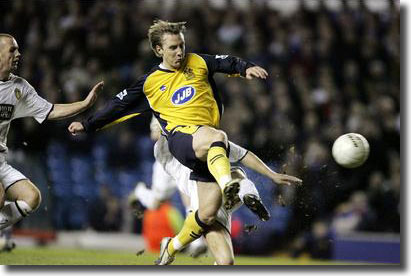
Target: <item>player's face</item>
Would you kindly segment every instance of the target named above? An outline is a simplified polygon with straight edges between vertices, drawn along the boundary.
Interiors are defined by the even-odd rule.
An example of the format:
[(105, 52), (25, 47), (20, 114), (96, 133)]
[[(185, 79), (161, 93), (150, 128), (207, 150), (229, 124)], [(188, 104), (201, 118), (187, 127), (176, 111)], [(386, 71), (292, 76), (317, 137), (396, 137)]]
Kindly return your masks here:
[(17, 70), (21, 55), (19, 51), (19, 48), (17, 43), (15, 39), (6, 37), (7, 38), (2, 38), (0, 41), (0, 70), (3, 72), (11, 72)]
[(173, 34), (165, 33), (162, 38), (162, 46), (158, 48), (158, 52), (162, 55), (164, 65), (173, 69), (179, 69), (184, 61), (185, 55), (185, 42), (183, 33), (177, 34)]

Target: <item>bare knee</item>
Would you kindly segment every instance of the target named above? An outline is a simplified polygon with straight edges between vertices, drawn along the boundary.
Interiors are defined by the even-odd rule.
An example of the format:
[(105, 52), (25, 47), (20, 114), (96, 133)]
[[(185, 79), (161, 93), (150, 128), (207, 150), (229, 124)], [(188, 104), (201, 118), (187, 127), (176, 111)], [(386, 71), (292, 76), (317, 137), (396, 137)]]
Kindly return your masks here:
[(41, 193), (37, 187), (32, 183), (28, 181), (29, 182), (17, 183), (9, 188), (8, 193), (9, 194), (13, 195), (11, 197), (13, 201), (15, 200), (19, 200), (23, 201), (30, 207), (32, 212), (34, 211), (40, 206), (41, 202)]
[(203, 206), (199, 208), (198, 213), (199, 219), (204, 223), (208, 225), (212, 225), (215, 221), (217, 217), (218, 209), (219, 209), (221, 205), (218, 205), (215, 203), (222, 200), (217, 198), (216, 202), (214, 202), (211, 204), (207, 206)]
[(228, 141), (227, 134), (223, 131), (208, 127), (202, 127), (198, 132), (193, 135), (193, 148), (196, 154), (197, 158), (203, 159), (206, 158), (209, 149), (212, 144), (216, 142), (223, 142), (227, 147)]
[(40, 206), (42, 198), (41, 197), (41, 193), (37, 187), (33, 187), (33, 189), (28, 193), (27, 194), (23, 200), (31, 207), (33, 211), (37, 209)]
[(227, 145), (228, 138), (225, 132), (220, 130), (215, 130), (210, 138), (210, 145), (215, 142), (222, 142), (226, 144)]
[(216, 213), (200, 213), (199, 211), (199, 217), (201, 221), (202, 222), (207, 225), (211, 225), (215, 222), (217, 215)]

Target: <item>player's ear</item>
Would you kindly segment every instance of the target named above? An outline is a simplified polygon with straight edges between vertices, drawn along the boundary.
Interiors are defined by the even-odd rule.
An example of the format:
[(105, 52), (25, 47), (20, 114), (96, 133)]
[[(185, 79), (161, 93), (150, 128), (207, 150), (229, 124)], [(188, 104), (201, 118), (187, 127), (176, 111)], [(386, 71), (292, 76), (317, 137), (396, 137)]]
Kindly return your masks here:
[(161, 57), (163, 56), (163, 49), (160, 45), (156, 45), (155, 48), (158, 56)]

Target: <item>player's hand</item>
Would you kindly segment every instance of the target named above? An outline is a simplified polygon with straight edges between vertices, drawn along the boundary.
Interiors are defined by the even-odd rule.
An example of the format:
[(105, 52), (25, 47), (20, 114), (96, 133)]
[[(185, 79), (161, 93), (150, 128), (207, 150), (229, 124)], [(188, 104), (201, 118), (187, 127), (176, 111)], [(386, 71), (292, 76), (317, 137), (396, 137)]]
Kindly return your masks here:
[(84, 132), (84, 127), (82, 123), (78, 122), (72, 122), (68, 128), (68, 131), (74, 136), (80, 133)]
[(289, 186), (294, 185), (300, 185), (302, 184), (302, 180), (296, 177), (284, 174), (276, 173), (272, 175), (271, 179), (276, 183), (280, 185), (285, 185)]
[(259, 66), (254, 66), (252, 67), (248, 67), (250, 68), (246, 69), (246, 78), (248, 79), (252, 79), (257, 78), (266, 79), (268, 75), (267, 71), (261, 67)]
[(95, 102), (97, 99), (99, 92), (103, 89), (104, 83), (104, 81), (100, 81), (102, 82), (97, 83), (92, 89), (84, 100), (84, 101), (86, 108), (88, 108), (92, 106)]

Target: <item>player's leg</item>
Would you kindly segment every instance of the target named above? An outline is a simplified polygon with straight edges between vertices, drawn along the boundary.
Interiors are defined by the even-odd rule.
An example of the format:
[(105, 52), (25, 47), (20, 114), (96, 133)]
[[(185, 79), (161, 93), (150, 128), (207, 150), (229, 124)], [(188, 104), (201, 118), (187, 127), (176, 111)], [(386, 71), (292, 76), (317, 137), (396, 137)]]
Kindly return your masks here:
[(6, 199), (11, 202), (11, 203), (4, 206), (0, 211), (0, 229), (3, 229), (9, 226), (14, 224), (30, 214), (36, 210), (39, 206), (41, 202), (41, 194), (37, 187), (28, 179), (24, 179), (16, 182), (12, 185), (7, 188), (6, 193)]
[(12, 238), (12, 230), (13, 226), (9, 226), (4, 229), (0, 230), (0, 253), (3, 252), (9, 252), (13, 250), (16, 246), (16, 244)]
[(129, 203), (137, 213), (141, 213), (142, 217), (143, 209), (145, 208), (153, 210), (158, 208), (161, 203), (162, 202), (168, 199), (173, 195), (177, 188), (175, 183), (173, 179), (170, 175), (166, 173), (160, 163), (156, 161), (153, 165), (152, 183), (151, 188), (148, 188), (145, 183), (141, 182), (137, 183), (136, 187), (132, 192), (129, 197)]
[(193, 138), (193, 149), (195, 153), (196, 157), (202, 161), (207, 161), (208, 168), (219, 184), (222, 187), (231, 180), (230, 167), (227, 151), (227, 135), (223, 131), (212, 128), (213, 127), (204, 126), (199, 128), (196, 132), (192, 134)]
[(263, 221), (267, 221), (270, 217), (270, 213), (264, 205), (256, 188), (254, 183), (249, 179), (248, 179), (244, 170), (240, 167), (233, 167), (232, 172), (233, 178), (235, 177), (241, 179), (240, 184), (240, 189), (238, 193), (239, 198), (244, 205), (254, 213)]
[(174, 256), (176, 252), (181, 250), (193, 241), (199, 238), (214, 222), (216, 218), (218, 210), (221, 206), (222, 195), (218, 185), (214, 182), (198, 182), (197, 185), (198, 190), (199, 206), (198, 210), (187, 215), (183, 227), (176, 237), (171, 239), (167, 247), (168, 255)]
[(210, 251), (215, 258), (216, 264), (221, 265), (232, 265), (234, 262), (234, 256), (230, 233), (231, 225), (231, 212), (222, 207), (221, 206), (217, 213), (217, 217), (214, 224), (207, 229), (209, 230), (205, 233), (205, 237)]
[(196, 185), (198, 202), (198, 210), (194, 212), (189, 213), (186, 218), (183, 226), (179, 233), (173, 238), (164, 238), (161, 244), (160, 253), (160, 257), (155, 263), (161, 265), (166, 265), (171, 263), (174, 259), (175, 254), (187, 246), (196, 239), (200, 238), (215, 221), (219, 208), (221, 207), (222, 197), (221, 191), (216, 182), (201, 182), (197, 181)]
[(207, 225), (212, 225), (217, 217), (217, 213), (222, 203), (222, 195), (220, 190), (218, 186), (215, 182), (197, 182), (197, 191), (199, 200), (198, 215), (199, 219)]
[(157, 202), (152, 195), (152, 191), (148, 188), (144, 182), (138, 182), (135, 187), (131, 192), (128, 197), (128, 203), (133, 212), (134, 216), (138, 219), (142, 219), (143, 218), (145, 209), (155, 209), (157, 208), (159, 203), (157, 203)]
[(234, 265), (234, 256), (232, 243), (230, 234), (228, 233), (226, 229), (216, 222), (209, 231), (205, 235), (206, 240), (210, 251), (214, 257), (217, 265)]
[[(189, 177), (190, 180), (197, 181), (198, 193), (200, 200), (197, 216), (200, 221), (200, 224), (211, 225), (214, 221), (222, 202), (222, 197), (221, 190), (215, 181), (215, 177), (210, 172), (207, 166), (207, 163), (198, 158), (194, 150), (194, 135), (200, 134), (200, 130), (209, 128), (207, 127), (185, 127), (178, 131), (174, 131), (168, 138), (169, 149), (173, 156), (183, 165), (192, 170)], [(206, 132), (202, 132), (201, 133), (206, 134)]]
[(36, 186), (21, 173), (9, 165), (5, 161), (0, 164), (0, 180), (4, 188), (6, 204), (4, 206), (0, 211), (0, 230), (5, 228), (17, 222), (34, 211), (39, 207), (41, 200), (41, 195)]
[(169, 237), (163, 238), (160, 247), (160, 255), (154, 264), (161, 265), (167, 265), (173, 262), (175, 254), (180, 251), (192, 242), (197, 239), (201, 237), (208, 225), (204, 224), (198, 217), (198, 211), (192, 212), (187, 216), (185, 220), (182, 228), (178, 234), (173, 238)]
[(232, 198), (237, 194), (239, 188), (238, 179), (232, 179), (230, 171), (231, 167), (228, 156), (228, 142), (227, 135), (223, 131), (207, 126), (203, 126), (192, 134), (193, 138), (193, 149), (197, 158), (203, 161), (207, 161), (207, 167), (218, 183), (226, 198), (227, 207), (230, 208)]
[[(195, 258), (199, 256), (207, 251), (207, 246), (204, 238), (202, 237), (201, 237), (191, 242), (187, 248), (187, 252), (191, 257)], [(193, 210), (191, 207), (191, 201), (189, 196), (180, 191), (179, 193), (184, 206), (186, 211), (186, 216), (193, 212)]]
[[(198, 195), (200, 201), (198, 210), (189, 214), (186, 218), (183, 227), (176, 237), (163, 239), (160, 250), (160, 256), (156, 263), (160, 265), (165, 265), (171, 263), (174, 259), (174, 255), (193, 241), (199, 238), (205, 232), (209, 225), (213, 224), (217, 215), (218, 210), (222, 202), (222, 195), (221, 190), (215, 181), (215, 179), (207, 167), (207, 164), (197, 156), (194, 150), (193, 136), (192, 134), (198, 131), (199, 127), (185, 127), (174, 132), (168, 136), (169, 149), (173, 156), (185, 166), (193, 170), (190, 176), (190, 179), (198, 182)], [(201, 133), (206, 134), (206, 132)]]
[(195, 173), (206, 176), (206, 179), (201, 179), (191, 178), (189, 179), (200, 181), (207, 181), (212, 182), (217, 181), (226, 199), (225, 203), (229, 209), (232, 200), (238, 192), (239, 188), (239, 180), (231, 178), (230, 168), (231, 168), (228, 157), (227, 138), (226, 134), (222, 131), (206, 126), (199, 127), (195, 126), (187, 126), (185, 127), (179, 127), (170, 134), (168, 138), (169, 148), (171, 153), (180, 163), (189, 168)]

